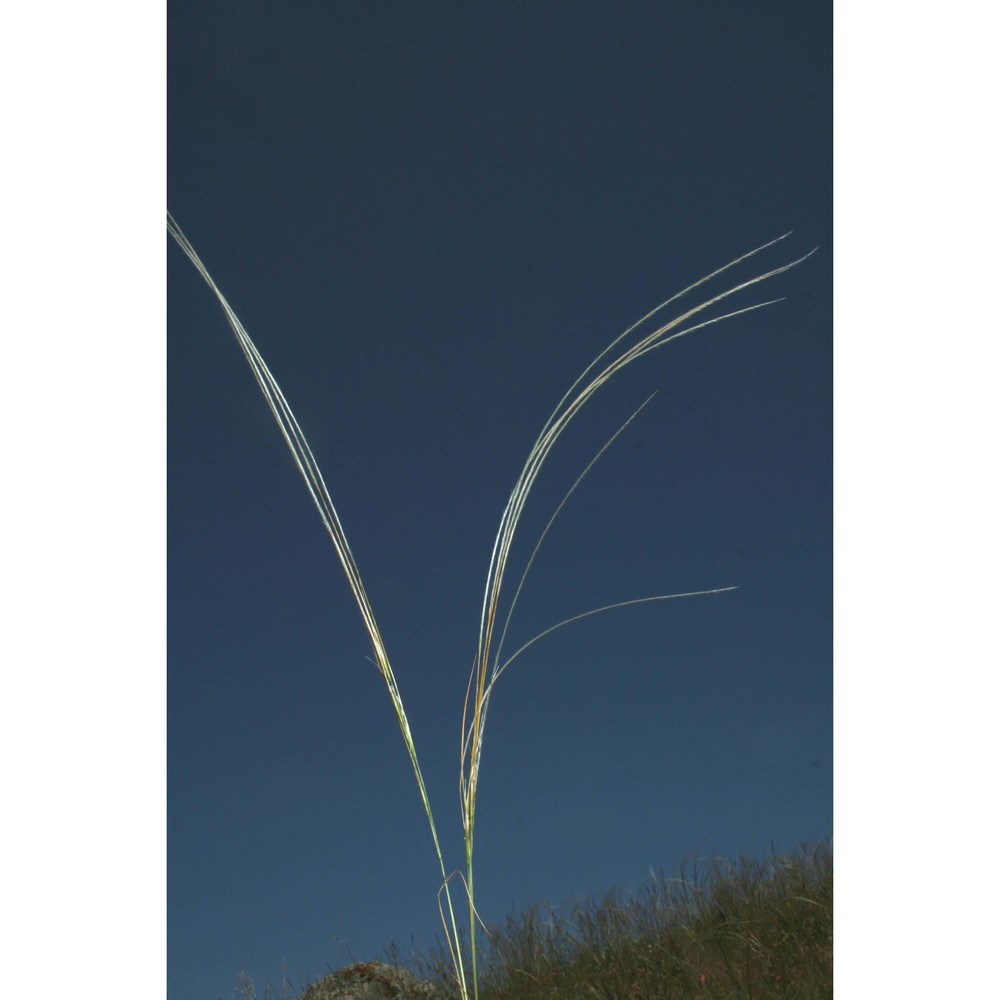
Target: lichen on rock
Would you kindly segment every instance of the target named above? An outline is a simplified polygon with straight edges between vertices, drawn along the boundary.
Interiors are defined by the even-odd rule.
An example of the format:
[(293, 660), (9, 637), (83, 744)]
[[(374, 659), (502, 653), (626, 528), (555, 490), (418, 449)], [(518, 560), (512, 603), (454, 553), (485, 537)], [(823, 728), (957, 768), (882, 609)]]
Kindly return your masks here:
[(311, 985), (300, 995), (299, 1000), (442, 1000), (443, 994), (434, 984), (422, 980), (405, 969), (377, 961), (367, 962), (358, 962), (329, 974)]

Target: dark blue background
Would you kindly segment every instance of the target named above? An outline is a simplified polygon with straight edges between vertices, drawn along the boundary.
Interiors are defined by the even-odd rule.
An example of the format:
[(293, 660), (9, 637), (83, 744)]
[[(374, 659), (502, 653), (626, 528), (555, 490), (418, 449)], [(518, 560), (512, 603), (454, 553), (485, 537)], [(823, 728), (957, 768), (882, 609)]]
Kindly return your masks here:
[[(457, 798), (459, 722), (493, 537), (507, 496), (538, 430), (578, 372), (618, 333), (659, 301), (736, 256), (792, 228), (793, 236), (738, 273), (743, 277), (821, 247), (809, 261), (739, 301), (786, 297), (783, 303), (698, 333), (650, 356), (599, 395), (553, 454), (525, 516), (515, 567), (587, 459), (652, 390), (658, 395), (577, 491), (549, 536), (523, 594), (510, 649), (562, 618), (598, 605), (653, 594), (738, 584), (736, 593), (624, 609), (577, 624), (539, 642), (498, 687), (485, 748), (477, 830), (477, 906), (488, 923), (525, 904), (631, 887), (690, 854), (761, 853), (831, 836), (831, 746), (831, 7), (818, 3), (200, 3), (169, 4), (169, 205), (276, 373), (320, 461), (381, 623), (406, 704), (451, 868), (463, 864)], [(355, 607), (318, 517), (216, 303), (179, 248), (169, 248), (169, 983), (172, 1000), (229, 998), (240, 969), (278, 985), (284, 960), (294, 984), (388, 945), (425, 947), (438, 931), (436, 862), (409, 764)]]

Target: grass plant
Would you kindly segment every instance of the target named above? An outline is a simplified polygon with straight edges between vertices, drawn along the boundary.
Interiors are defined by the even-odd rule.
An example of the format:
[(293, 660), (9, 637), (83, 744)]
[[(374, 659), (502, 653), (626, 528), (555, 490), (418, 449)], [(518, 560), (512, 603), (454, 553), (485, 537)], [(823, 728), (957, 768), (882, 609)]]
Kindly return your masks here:
[[(564, 906), (537, 904), (491, 928), (480, 962), (479, 1000), (817, 1000), (833, 998), (833, 854), (825, 842), (761, 859), (742, 856), (732, 861), (688, 862), (669, 878), (662, 871), (635, 893), (612, 890), (602, 897)], [(289, 994), (287, 978), (280, 992), (266, 985), (262, 1000), (330, 1000), (341, 997), (396, 995), (418, 1000), (460, 1000), (451, 963), (451, 948), (443, 946), (404, 962), (397, 947), (389, 946), (384, 961), (356, 963)], [(242, 973), (233, 1000), (259, 1000), (251, 978)], [(365, 991), (358, 982), (395, 984), (399, 992)]]
[[(168, 211), (167, 230), (195, 266), (219, 302), (298, 467), (336, 551), (371, 642), (374, 662), (386, 685), (421, 796), (441, 874), (439, 901), (453, 980), (461, 1000), (480, 999), (474, 875), (474, 841), (477, 794), (487, 720), (493, 689), (507, 667), (531, 645), (554, 631), (583, 618), (633, 604), (725, 592), (732, 586), (681, 594), (659, 594), (592, 609), (550, 626), (511, 654), (504, 656), (504, 643), (524, 583), (552, 523), (597, 460), (648, 403), (648, 398), (611, 436), (569, 488), (539, 536), (509, 599), (508, 565), (522, 514), (537, 476), (563, 432), (578, 413), (605, 384), (627, 366), (680, 337), (780, 301), (776, 299), (749, 304), (727, 311), (720, 304), (737, 294), (797, 266), (806, 256), (743, 279), (671, 314), (667, 310), (682, 299), (785, 239), (789, 233), (733, 260), (664, 301), (620, 334), (586, 367), (567, 390), (538, 435), (503, 510), (487, 570), (476, 653), (468, 681), (461, 725), (460, 791), (465, 860), (464, 871), (448, 873), (433, 814), (400, 690), (374, 613), (340, 519), (313, 454), (287, 400), (251, 338), (180, 227)], [(451, 890), (454, 875), (459, 874), (467, 898), (467, 939), (460, 932)]]
[[(833, 857), (828, 845), (820, 844), (760, 860), (749, 857), (684, 866), (671, 878), (661, 874), (633, 895), (612, 891), (600, 899), (564, 907), (535, 906), (492, 929), (481, 959), (480, 1000), (679, 1000), (683, 998), (769, 1000), (825, 1000), (832, 997)], [(436, 952), (419, 960), (420, 972), (439, 987), (441, 997), (451, 997), (448, 954)]]

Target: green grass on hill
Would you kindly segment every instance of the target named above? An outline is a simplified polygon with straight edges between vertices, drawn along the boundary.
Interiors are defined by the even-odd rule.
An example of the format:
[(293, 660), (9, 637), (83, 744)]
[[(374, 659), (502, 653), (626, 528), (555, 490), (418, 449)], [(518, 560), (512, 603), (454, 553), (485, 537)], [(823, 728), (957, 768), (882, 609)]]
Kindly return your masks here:
[(660, 878), (630, 898), (613, 891), (602, 900), (562, 912), (537, 906), (492, 933), (480, 982), (480, 1000), (669, 1000), (688, 997), (816, 1000), (832, 997), (832, 851), (819, 845), (787, 857), (773, 857), (761, 862), (742, 857), (736, 863), (715, 863), (707, 871), (682, 869), (675, 878)]
[[(661, 876), (633, 896), (613, 891), (602, 899), (570, 907), (536, 906), (492, 929), (481, 951), (479, 1000), (794, 1000), (829, 1000), (833, 995), (833, 859), (830, 847), (822, 843), (760, 861), (741, 856), (737, 861), (682, 866), (674, 877)], [(415, 997), (458, 998), (449, 953), (443, 948), (408, 964), (422, 979)], [(310, 987), (300, 998), (355, 996), (410, 997), (390, 987), (391, 965), (358, 962), (355, 971), (378, 967), (385, 992), (370, 984), (357, 993), (343, 991), (345, 969)], [(398, 965), (398, 950), (390, 947), (387, 958)], [(278, 996), (268, 989), (265, 1000)]]

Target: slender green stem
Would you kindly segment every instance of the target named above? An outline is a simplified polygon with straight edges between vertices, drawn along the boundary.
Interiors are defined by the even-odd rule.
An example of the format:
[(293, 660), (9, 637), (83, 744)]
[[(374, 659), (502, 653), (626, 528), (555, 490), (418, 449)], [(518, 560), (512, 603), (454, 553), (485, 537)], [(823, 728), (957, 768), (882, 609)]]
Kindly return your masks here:
[[(543, 531), (519, 583), (494, 653), (492, 649), (507, 564), (523, 510), (538, 474), (559, 437), (591, 397), (616, 374), (651, 351), (695, 331), (780, 301), (772, 300), (754, 304), (683, 326), (707, 309), (737, 293), (796, 266), (811, 254), (734, 285), (654, 328), (600, 369), (601, 362), (625, 340), (676, 300), (790, 235), (786, 234), (726, 264), (660, 304), (608, 345), (581, 373), (560, 400), (532, 448), (502, 514), (487, 574), (481, 617), (479, 645), (468, 685), (462, 723), (460, 783), (471, 908), (474, 903), (473, 872), (475, 809), (487, 717), (493, 685), (514, 657), (501, 662), (500, 653), (514, 607), (537, 550), (563, 505), (604, 449), (598, 452), (564, 498)], [(587, 616), (617, 605), (613, 605), (564, 620), (541, 635)], [(516, 657), (541, 636), (537, 637), (517, 651)]]
[[(364, 588), (358, 568), (338, 515), (311, 449), (285, 397), (252, 340), (198, 255), (169, 212), (167, 218), (168, 230), (201, 274), (219, 302), (276, 420), (330, 536), (360, 611), (372, 644), (375, 663), (387, 686), (400, 729), (411, 763), (427, 818), (442, 877), (452, 931), (457, 950), (459, 941), (446, 870), (430, 802), (401, 695), (373, 610)], [(462, 997), (468, 996), (461, 953), (458, 949), (455, 956), (455, 971)]]

